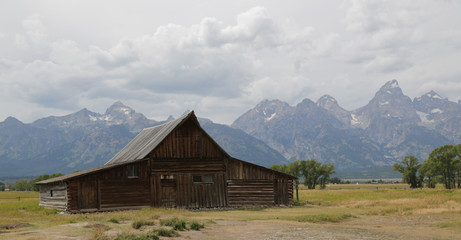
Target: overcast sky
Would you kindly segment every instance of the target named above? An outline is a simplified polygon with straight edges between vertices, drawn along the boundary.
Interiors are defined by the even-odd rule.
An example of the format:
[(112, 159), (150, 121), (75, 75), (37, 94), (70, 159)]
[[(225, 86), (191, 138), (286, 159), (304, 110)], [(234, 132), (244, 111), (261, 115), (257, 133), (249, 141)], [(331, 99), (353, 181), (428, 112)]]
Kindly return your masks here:
[(167, 0), (163, 1), (141, 0), (137, 1), (35, 0), (16, 0), (0, 2), (0, 121), (11, 115), (27, 123), (51, 115), (59, 116), (75, 112), (83, 108), (102, 113), (114, 102), (119, 100), (151, 119), (164, 120), (170, 115), (177, 117), (187, 110), (195, 110), (197, 115), (221, 123), (229, 124), (264, 99), (279, 99), (293, 106), (305, 98), (315, 101), (323, 95), (332, 95), (346, 110), (353, 110), (367, 104), (385, 82), (396, 79), (407, 96), (414, 98), (433, 90), (451, 101), (457, 102), (461, 97), (461, 1), (342, 1), (261, 1), (243, 0), (223, 1), (203, 0), (185, 1)]

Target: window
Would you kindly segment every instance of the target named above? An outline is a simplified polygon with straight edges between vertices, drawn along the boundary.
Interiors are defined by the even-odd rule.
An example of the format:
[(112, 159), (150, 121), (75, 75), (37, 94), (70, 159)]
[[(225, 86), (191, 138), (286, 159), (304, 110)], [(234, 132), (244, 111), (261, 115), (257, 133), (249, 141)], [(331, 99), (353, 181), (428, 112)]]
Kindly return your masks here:
[(211, 175), (206, 175), (204, 176), (198, 175), (194, 176), (193, 177), (193, 182), (196, 183), (213, 183), (213, 176)]
[(53, 197), (53, 190), (50, 190), (50, 197)]
[(211, 175), (206, 175), (204, 181), (206, 183), (212, 183), (213, 181), (213, 176)]
[(194, 183), (198, 183), (202, 182), (202, 176), (193, 176), (193, 181)]
[(138, 178), (139, 176), (139, 166), (138, 164), (134, 164), (132, 165), (128, 165), (128, 178)]

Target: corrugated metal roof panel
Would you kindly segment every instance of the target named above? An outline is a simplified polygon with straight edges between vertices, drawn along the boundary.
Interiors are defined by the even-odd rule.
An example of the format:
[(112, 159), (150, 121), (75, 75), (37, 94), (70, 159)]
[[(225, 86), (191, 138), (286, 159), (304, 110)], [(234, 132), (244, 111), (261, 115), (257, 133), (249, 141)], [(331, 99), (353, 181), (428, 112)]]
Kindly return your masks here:
[(184, 115), (179, 118), (158, 126), (153, 127), (144, 129), (118, 153), (111, 159), (105, 165), (138, 160), (144, 158), (164, 140), (173, 130), (185, 120), (194, 115), (193, 110), (189, 113)]

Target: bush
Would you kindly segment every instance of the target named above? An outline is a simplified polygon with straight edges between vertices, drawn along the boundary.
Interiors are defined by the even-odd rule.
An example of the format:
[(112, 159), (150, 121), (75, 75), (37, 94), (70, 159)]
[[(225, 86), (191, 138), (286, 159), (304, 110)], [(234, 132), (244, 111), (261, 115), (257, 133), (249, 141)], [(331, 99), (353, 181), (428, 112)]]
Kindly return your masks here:
[(116, 237), (115, 240), (148, 240), (152, 239), (157, 240), (159, 239), (158, 236), (154, 235), (151, 236), (147, 235), (143, 235), (129, 234), (125, 233)]
[(172, 237), (179, 236), (179, 234), (174, 230), (169, 230), (164, 228), (160, 228), (155, 230), (154, 229), (154, 233), (158, 235), (156, 236)]
[(112, 218), (107, 221), (109, 222), (119, 224), (120, 223), (119, 220), (115, 219), (116, 218)]
[(186, 223), (187, 224), (186, 220), (176, 218), (166, 219), (160, 220), (160, 224), (165, 226), (169, 226), (173, 228), (174, 230), (183, 231), (187, 229)]
[(190, 225), (190, 229), (198, 231), (203, 228), (204, 228), (204, 224), (200, 224), (200, 223), (193, 221), (195, 222), (191, 222)]
[(143, 226), (147, 226), (145, 225), (150, 226), (155, 224), (152, 222), (141, 220), (137, 220), (139, 221), (135, 221), (132, 223), (132, 227), (136, 229), (138, 229), (142, 227)]

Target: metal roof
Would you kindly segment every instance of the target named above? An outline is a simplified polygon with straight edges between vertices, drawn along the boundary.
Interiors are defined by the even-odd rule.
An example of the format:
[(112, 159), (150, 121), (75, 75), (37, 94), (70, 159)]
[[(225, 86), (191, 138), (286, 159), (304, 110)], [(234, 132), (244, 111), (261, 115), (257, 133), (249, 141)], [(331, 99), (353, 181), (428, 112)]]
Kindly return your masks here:
[(125, 162), (129, 162), (139, 160), (144, 158), (162, 142), (176, 127), (180, 125), (186, 120), (192, 116), (196, 117), (195, 116), (193, 111), (180, 117), (179, 118), (158, 126), (147, 128), (143, 130), (131, 141), (119, 152), (111, 159), (104, 165), (106, 165)]
[[(126, 164), (126, 162), (121, 162), (123, 163), (110, 164), (97, 167), (80, 171), (75, 172), (61, 176), (45, 180), (35, 183), (36, 184), (45, 184), (49, 183), (66, 181), (66, 180), (90, 174), (96, 172), (100, 171), (105, 170)], [(134, 162), (130, 162), (130, 163), (139, 162), (137, 161), (132, 161)]]

